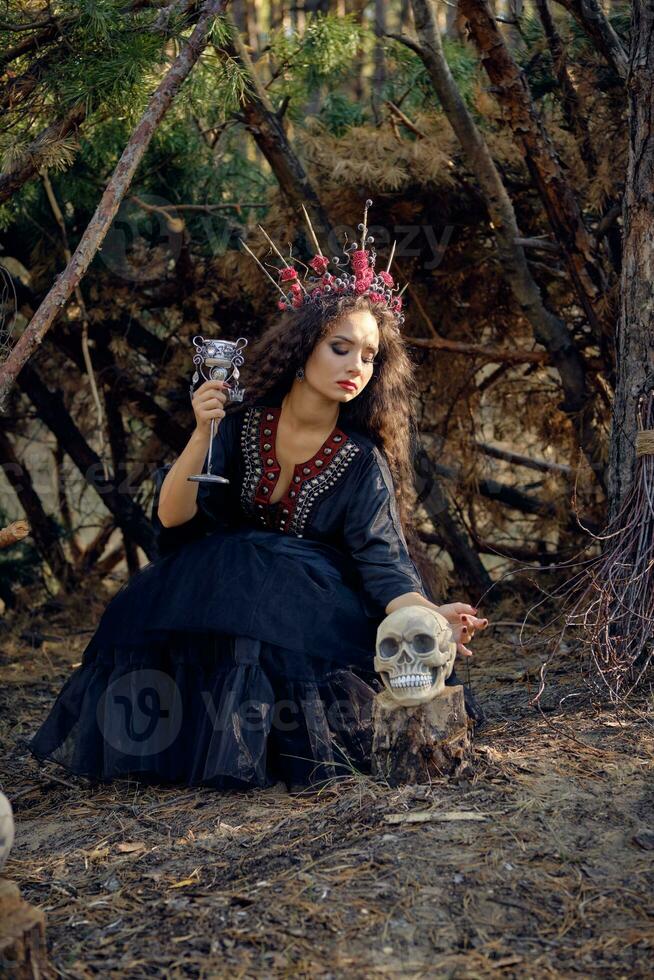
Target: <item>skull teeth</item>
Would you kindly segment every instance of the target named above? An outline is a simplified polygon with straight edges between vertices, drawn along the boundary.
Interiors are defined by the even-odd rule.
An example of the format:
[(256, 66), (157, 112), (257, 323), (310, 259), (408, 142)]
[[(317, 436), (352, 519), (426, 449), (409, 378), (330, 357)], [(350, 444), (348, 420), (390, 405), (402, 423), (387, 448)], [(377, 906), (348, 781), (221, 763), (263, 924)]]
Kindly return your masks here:
[(397, 677), (389, 678), (390, 686), (394, 688), (431, 686), (432, 679), (430, 674), (411, 674), (409, 675), (402, 675)]

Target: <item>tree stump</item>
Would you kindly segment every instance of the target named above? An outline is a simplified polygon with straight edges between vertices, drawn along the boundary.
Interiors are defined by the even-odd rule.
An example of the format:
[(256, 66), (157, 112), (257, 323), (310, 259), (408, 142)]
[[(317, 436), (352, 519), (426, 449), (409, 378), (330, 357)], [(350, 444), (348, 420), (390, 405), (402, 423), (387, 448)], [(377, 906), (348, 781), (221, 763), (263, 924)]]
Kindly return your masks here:
[(45, 914), (22, 899), (17, 885), (9, 880), (0, 878), (0, 976), (11, 978), (11, 980), (31, 980), (54, 976), (47, 960), (45, 932)]
[(472, 756), (470, 733), (472, 725), (466, 713), (462, 685), (447, 687), (431, 701), (412, 707), (404, 707), (397, 704), (386, 690), (376, 695), (373, 706), (372, 776), (384, 778), (391, 786), (428, 783), (434, 778), (452, 774)]

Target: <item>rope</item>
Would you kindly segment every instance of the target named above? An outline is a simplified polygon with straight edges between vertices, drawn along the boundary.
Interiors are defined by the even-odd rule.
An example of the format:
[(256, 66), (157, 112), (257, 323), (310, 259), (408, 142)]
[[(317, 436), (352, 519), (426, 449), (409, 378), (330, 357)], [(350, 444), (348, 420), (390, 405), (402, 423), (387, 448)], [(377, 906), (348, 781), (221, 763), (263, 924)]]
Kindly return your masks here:
[(645, 429), (637, 432), (636, 437), (636, 453), (637, 457), (654, 454), (654, 429)]

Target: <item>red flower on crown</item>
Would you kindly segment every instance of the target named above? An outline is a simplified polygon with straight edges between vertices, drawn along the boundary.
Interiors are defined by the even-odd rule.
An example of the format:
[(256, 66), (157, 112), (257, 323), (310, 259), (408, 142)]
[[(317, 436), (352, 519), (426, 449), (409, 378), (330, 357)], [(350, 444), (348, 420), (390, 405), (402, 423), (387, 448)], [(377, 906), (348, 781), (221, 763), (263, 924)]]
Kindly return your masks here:
[(297, 271), (293, 266), (288, 266), (280, 269), (280, 281), (284, 282), (289, 281), (296, 280), (298, 277)]
[(391, 288), (394, 286), (394, 280), (391, 274), (384, 270), (383, 270), (378, 273), (379, 278), (380, 278), (384, 284)]
[(324, 255), (316, 255), (309, 263), (310, 267), (319, 275), (323, 275), (326, 271), (329, 263), (329, 260)]
[(369, 270), (369, 259), (368, 252), (364, 250), (361, 250), (352, 252), (352, 267), (355, 273), (356, 274), (360, 274), (368, 270)]

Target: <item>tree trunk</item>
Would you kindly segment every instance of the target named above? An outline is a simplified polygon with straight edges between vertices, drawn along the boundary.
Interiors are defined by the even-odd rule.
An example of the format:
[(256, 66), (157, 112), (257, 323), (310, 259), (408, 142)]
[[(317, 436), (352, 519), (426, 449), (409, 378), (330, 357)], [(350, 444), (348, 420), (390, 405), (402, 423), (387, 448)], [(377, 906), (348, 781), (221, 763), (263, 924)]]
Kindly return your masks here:
[(24, 511), (30, 526), (30, 534), (39, 553), (50, 569), (54, 577), (63, 590), (73, 588), (78, 582), (73, 568), (68, 561), (58, 535), (54, 521), (44, 510), (41, 500), (34, 488), (30, 474), (25, 466), (21, 464), (15, 453), (14, 448), (3, 427), (0, 427), (0, 456), (6, 477), (12, 486)]
[(102, 474), (102, 464), (96, 453), (92, 450), (71, 418), (58, 391), (49, 391), (31, 366), (26, 364), (20, 374), (18, 383), (31, 400), (42, 420), (59, 441), (88, 484), (96, 490), (105, 506), (113, 515), (117, 523), (143, 550), (149, 559), (155, 559), (158, 553), (154, 528), (142, 510), (112, 481), (106, 481)]
[(260, 81), (247, 51), (237, 31), (233, 30), (232, 40), (216, 50), (224, 52), (241, 63), (248, 73), (253, 91), (247, 96), (240, 110), (244, 122), (252, 134), (257, 145), (267, 160), (279, 184), (280, 189), (293, 209), (299, 213), (302, 202), (306, 206), (319, 239), (327, 255), (337, 250), (329, 247), (329, 242), (332, 238), (329, 218), (301, 162), (292, 148), (280, 119), (274, 111), (266, 91)]
[(223, 12), (228, 0), (206, 0), (192, 35), (182, 47), (169, 70), (150, 99), (148, 105), (124, 150), (91, 221), (84, 232), (71, 261), (52, 287), (5, 362), (0, 367), (0, 411), (5, 411), (7, 396), (21, 369), (41, 343), (45, 335), (85, 273), (101, 245), (118, 210), (122, 200), (160, 122), (209, 41), (211, 28), (216, 17)]
[(592, 404), (587, 385), (586, 366), (564, 323), (545, 308), (539, 289), (528, 267), (523, 248), (516, 244), (521, 235), (512, 203), (500, 177), (487, 145), (476, 125), (455, 83), (444, 55), (431, 0), (411, 0), (419, 43), (409, 42), (424, 62), (444, 112), (459, 140), (468, 166), (478, 181), (493, 226), (498, 252), (508, 283), (523, 314), (532, 327), (535, 340), (547, 349), (559, 374), (565, 397), (561, 407), (569, 416), (579, 443), (599, 481), (603, 487), (602, 444), (594, 425)]
[(654, 9), (648, 0), (633, 0), (630, 60), (627, 87), (629, 102), (629, 156), (623, 208), (624, 240), (621, 285), (621, 308), (616, 340), (617, 362), (617, 379), (614, 403), (609, 478), (611, 514), (616, 515), (632, 483), (635, 457), (636, 409), (640, 393), (651, 390), (654, 385), (654, 222), (654, 121), (652, 115), (654, 100)]
[(405, 707), (398, 705), (386, 690), (377, 694), (373, 702), (373, 739), (371, 755), (371, 772), (374, 777), (381, 778), (393, 786), (431, 783), (433, 779), (453, 774), (471, 759), (470, 723), (466, 713), (462, 685), (446, 686), (443, 692), (430, 701), (415, 707)]
[(599, 0), (557, 0), (577, 21), (591, 39), (620, 79), (625, 81), (627, 77), (628, 67), (627, 55), (618, 36), (611, 25), (603, 11)]
[(563, 173), (558, 157), (533, 103), (524, 73), (515, 62), (504, 41), (486, 0), (460, 0), (460, 10), (468, 20), (470, 29), (493, 87), (493, 94), (502, 108), (517, 145), (521, 151), (539, 194), (569, 272), (573, 286), (598, 341), (608, 329), (602, 324), (596, 308), (603, 295), (606, 285), (604, 273), (594, 253), (594, 245), (587, 230), (575, 195)]
[(55, 975), (47, 959), (45, 927), (46, 920), (44, 912), (28, 904), (21, 896), (18, 887), (14, 882), (0, 878), (0, 969), (5, 976), (14, 980), (33, 980), (40, 977), (50, 977)]
[(383, 97), (383, 87), (386, 81), (386, 67), (383, 43), (386, 30), (386, 0), (375, 0), (375, 30), (376, 38), (374, 50), (374, 66), (372, 100), (373, 112), (376, 124), (380, 125), (383, 119), (382, 105)]

